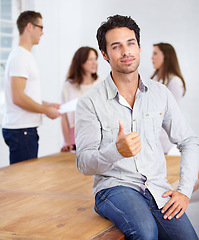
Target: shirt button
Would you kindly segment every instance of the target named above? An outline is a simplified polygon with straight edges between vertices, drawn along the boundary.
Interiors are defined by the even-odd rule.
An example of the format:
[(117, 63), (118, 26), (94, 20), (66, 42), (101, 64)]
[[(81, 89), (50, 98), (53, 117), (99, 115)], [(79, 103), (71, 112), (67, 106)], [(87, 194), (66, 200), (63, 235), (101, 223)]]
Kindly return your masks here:
[(147, 186), (150, 184), (146, 183), (146, 187)]
[(24, 131), (24, 135), (27, 135), (27, 131)]

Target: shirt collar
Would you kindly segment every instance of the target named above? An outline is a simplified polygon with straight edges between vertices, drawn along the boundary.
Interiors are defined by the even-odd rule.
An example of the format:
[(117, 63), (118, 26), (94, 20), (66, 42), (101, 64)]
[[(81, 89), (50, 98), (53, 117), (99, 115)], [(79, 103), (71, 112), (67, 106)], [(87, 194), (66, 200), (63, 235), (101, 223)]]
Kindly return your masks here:
[(112, 81), (111, 71), (110, 73), (107, 77), (105, 81), (107, 90), (108, 98), (109, 100), (115, 98), (117, 94), (119, 94), (118, 88), (116, 86), (113, 80)]
[(148, 90), (148, 86), (147, 82), (142, 79), (140, 75), (139, 76), (139, 86), (138, 87), (141, 92), (147, 92)]
[[(119, 91), (114, 82), (111, 75), (111, 71), (110, 73), (107, 77), (105, 81), (106, 86), (107, 90), (108, 98), (109, 100), (115, 98), (119, 93)], [(138, 85), (139, 91), (143, 92), (147, 92), (148, 91), (148, 87), (146, 82), (143, 81), (140, 75), (139, 76), (139, 87)]]

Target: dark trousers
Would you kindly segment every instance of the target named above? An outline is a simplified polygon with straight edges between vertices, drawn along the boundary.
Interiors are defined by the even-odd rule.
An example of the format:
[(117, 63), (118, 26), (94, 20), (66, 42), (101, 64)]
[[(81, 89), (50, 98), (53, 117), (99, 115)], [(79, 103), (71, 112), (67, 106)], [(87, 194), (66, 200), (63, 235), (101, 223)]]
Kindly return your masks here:
[(38, 145), (39, 137), (37, 132), (37, 128), (33, 128), (15, 129), (9, 129), (3, 128), (2, 131), (5, 142), (9, 147), (10, 159), (10, 164), (12, 164), (30, 159), (35, 158), (37, 158), (38, 154)]

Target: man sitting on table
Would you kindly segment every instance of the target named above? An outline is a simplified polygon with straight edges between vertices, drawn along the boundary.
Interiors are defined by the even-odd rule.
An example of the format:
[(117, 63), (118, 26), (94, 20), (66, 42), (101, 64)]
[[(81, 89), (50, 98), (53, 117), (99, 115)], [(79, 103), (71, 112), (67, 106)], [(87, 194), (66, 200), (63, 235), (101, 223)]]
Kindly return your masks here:
[[(127, 239), (142, 239), (146, 240), (167, 239), (198, 239), (196, 234), (185, 212), (197, 177), (199, 151), (198, 140), (191, 130), (180, 111), (172, 95), (164, 85), (151, 80), (143, 80), (137, 71), (140, 63), (140, 29), (131, 17), (116, 15), (111, 17), (98, 28), (97, 35), (98, 45), (105, 60), (110, 64), (111, 72), (106, 79), (83, 96), (78, 102), (76, 114), (76, 130), (77, 164), (79, 171), (86, 175), (94, 175), (94, 182), (93, 189), (95, 196), (95, 209), (98, 214), (111, 220), (123, 231)], [(181, 169), (179, 185), (177, 191), (173, 190), (166, 178), (166, 162), (159, 138), (162, 126), (167, 132), (172, 143), (176, 143), (181, 153)]]

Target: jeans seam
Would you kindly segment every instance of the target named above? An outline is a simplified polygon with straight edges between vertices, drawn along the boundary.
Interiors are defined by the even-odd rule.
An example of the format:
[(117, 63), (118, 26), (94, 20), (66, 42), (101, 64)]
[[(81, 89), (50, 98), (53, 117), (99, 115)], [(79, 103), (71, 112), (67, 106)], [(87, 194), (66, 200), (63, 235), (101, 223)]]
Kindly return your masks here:
[(172, 240), (172, 238), (171, 238), (169, 233), (167, 231), (162, 224), (158, 219), (153, 212), (152, 213), (154, 217), (162, 227), (164, 230), (166, 234), (167, 232), (167, 234), (170, 240), (171, 239)]
[[(151, 206), (150, 208), (151, 205), (152, 199), (153, 201), (152, 196), (150, 196), (149, 207), (154, 217), (162, 227), (167, 235), (168, 235), (169, 239), (173, 240), (169, 237), (171, 236), (169, 234), (162, 224), (158, 219), (153, 212)], [(151, 195), (151, 194), (150, 193), (150, 195)]]

